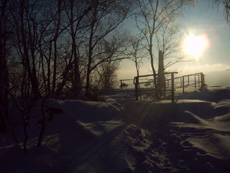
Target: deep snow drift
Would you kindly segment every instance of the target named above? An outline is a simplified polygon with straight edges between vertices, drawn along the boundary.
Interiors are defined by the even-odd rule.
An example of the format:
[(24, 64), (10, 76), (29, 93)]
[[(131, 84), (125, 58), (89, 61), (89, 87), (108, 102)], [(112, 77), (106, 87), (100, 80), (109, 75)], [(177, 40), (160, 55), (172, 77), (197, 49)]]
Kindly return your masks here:
[(104, 96), (106, 102), (72, 101), (50, 101), (50, 105), (62, 109), (63, 113), (54, 116), (53, 120), (47, 124), (46, 132), (41, 148), (36, 147), (37, 137), (39, 132), (40, 126), (35, 120), (30, 125), (28, 130), (30, 139), (28, 146), (29, 150), (28, 154), (24, 154), (21, 148), (21, 143), (15, 146), (12, 139), (8, 134), (4, 135), (0, 134), (0, 172), (230, 172), (230, 89), (221, 87), (208, 87), (208, 89), (202, 91), (188, 92), (183, 95), (177, 95), (177, 99), (175, 103), (168, 101), (163, 101), (154, 103), (149, 101), (134, 101), (130, 93), (123, 91), (117, 91), (115, 95)]

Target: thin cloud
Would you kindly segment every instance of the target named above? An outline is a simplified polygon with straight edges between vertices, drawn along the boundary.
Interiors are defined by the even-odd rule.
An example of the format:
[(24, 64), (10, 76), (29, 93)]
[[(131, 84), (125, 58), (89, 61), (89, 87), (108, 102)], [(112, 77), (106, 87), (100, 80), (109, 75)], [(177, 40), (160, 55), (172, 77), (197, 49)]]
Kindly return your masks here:
[(214, 72), (223, 71), (227, 70), (230, 71), (230, 66), (229, 66), (222, 64), (203, 64), (205, 65), (198, 64), (194, 64), (192, 65), (188, 65), (184, 66), (183, 71), (182, 73), (186, 74), (202, 72), (205, 73), (209, 73)]

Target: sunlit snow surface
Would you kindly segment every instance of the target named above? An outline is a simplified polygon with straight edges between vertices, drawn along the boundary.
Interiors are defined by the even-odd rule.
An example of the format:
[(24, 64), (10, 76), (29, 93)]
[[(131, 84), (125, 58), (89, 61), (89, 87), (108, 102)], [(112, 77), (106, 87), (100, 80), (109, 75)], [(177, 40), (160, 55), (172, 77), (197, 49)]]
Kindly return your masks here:
[(40, 118), (36, 118), (32, 119), (28, 128), (29, 133), (28, 154), (23, 153), (21, 144), (23, 137), (20, 125), (15, 124), (16, 132), (20, 140), (19, 145), (15, 145), (13, 139), (8, 134), (0, 135), (0, 172), (230, 172), (230, 92), (229, 88), (219, 87), (209, 87), (201, 91), (186, 91), (185, 95), (177, 94), (175, 103), (166, 100), (158, 102), (144, 101), (134, 101), (134, 93), (130, 90), (117, 90), (113, 95), (103, 96), (106, 102), (93, 102), (76, 100), (66, 101), (58, 101), (52, 100), (48, 103), (54, 107), (63, 109), (63, 113), (55, 115), (52, 121), (47, 124), (45, 136), (41, 148), (36, 147), (37, 138), (41, 126), (37, 122)]

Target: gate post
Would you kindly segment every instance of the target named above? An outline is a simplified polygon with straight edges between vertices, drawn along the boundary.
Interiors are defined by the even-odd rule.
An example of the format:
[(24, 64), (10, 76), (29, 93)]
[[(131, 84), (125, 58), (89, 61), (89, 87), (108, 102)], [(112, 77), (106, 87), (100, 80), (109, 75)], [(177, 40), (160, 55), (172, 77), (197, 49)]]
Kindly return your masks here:
[(171, 73), (171, 88), (172, 100), (172, 104), (174, 101), (174, 73)]
[(183, 77), (183, 95), (184, 93), (184, 75)]
[(188, 87), (189, 85), (189, 74), (188, 76)]
[(196, 87), (196, 75), (194, 75), (195, 85), (195, 89)]
[(204, 75), (205, 74), (201, 73), (201, 88), (203, 89), (205, 85), (205, 82)]
[(138, 94), (139, 96), (138, 90), (139, 80), (138, 76), (136, 77), (135, 78), (135, 91), (136, 101), (138, 101)]

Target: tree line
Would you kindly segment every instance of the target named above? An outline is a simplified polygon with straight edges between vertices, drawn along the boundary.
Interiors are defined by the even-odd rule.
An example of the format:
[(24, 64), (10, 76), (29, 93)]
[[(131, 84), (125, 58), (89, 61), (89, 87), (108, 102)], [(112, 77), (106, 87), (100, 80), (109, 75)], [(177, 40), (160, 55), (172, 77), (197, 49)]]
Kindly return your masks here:
[(1, 0), (0, 37), (0, 72), (1, 126), (4, 130), (4, 119), (7, 115), (7, 107), (9, 92), (16, 97), (20, 96), (21, 101), (32, 98), (37, 99), (46, 97), (53, 98), (58, 98), (64, 95), (70, 98), (76, 98), (82, 93), (90, 97), (91, 91), (95, 85), (108, 88), (110, 83), (108, 79), (115, 75), (108, 70), (110, 69), (117, 68), (116, 61), (126, 58), (122, 54), (126, 49), (126, 39), (125, 32), (121, 31), (119, 27), (124, 20), (130, 15), (132, 8), (132, 3), (128, 0), (124, 1), (116, 0), (58, 0), (54, 1), (44, 0)]
[[(179, 0), (162, 1), (156, 0), (139, 0), (135, 1), (129, 0), (57, 0), (53, 1), (45, 0), (1, 0), (0, 37), (0, 83), (1, 123), (2, 131), (6, 130), (4, 123), (7, 119), (9, 94), (16, 101), (20, 102), (22, 108), (22, 118), (26, 121), (25, 114), (26, 102), (43, 98), (75, 98), (83, 94), (89, 98), (98, 97), (94, 95), (99, 88), (106, 91), (114, 87), (116, 77), (115, 73), (119, 66), (119, 62), (124, 59), (130, 59), (134, 61), (137, 72), (139, 76), (139, 67), (140, 59), (147, 55), (142, 53), (144, 48), (150, 56), (152, 71), (156, 78), (155, 62), (153, 60), (153, 40), (157, 35), (158, 47), (164, 52), (175, 49), (168, 46), (174, 39), (164, 39), (167, 34), (171, 36), (176, 34), (174, 27), (168, 27), (173, 21), (184, 2)], [(132, 15), (137, 27), (140, 32), (136, 36), (131, 36), (126, 30), (121, 27), (124, 21)], [(160, 31), (164, 33), (163, 37), (155, 34)], [(164, 32), (160, 29), (164, 27)]]
[[(156, 42), (156, 48), (163, 51), (164, 57), (169, 60), (167, 64), (169, 66), (181, 60), (181, 56), (176, 56), (180, 49), (179, 41), (176, 39), (178, 34), (178, 26), (174, 22), (176, 18), (180, 13), (183, 6), (191, 2), (188, 0), (139, 0), (135, 1), (129, 0), (57, 0), (53, 1), (45, 0), (1, 0), (0, 3), (0, 131), (5, 131), (6, 127), (5, 123), (8, 115), (8, 103), (10, 97), (13, 97), (15, 101), (19, 102), (19, 106), (25, 108), (25, 100), (34, 100), (43, 98), (76, 98), (80, 95), (85, 94), (88, 98), (94, 97), (95, 91), (99, 88), (106, 90), (113, 88), (115, 77), (115, 72), (119, 66), (119, 62), (124, 59), (130, 59), (134, 61), (138, 76), (140, 59), (144, 57), (149, 57), (150, 63), (154, 76), (156, 76), (156, 63), (154, 55), (155, 50), (154, 45)], [(136, 36), (131, 36), (127, 31), (122, 28), (122, 23), (131, 16), (134, 21), (139, 32)], [(225, 1), (229, 10), (228, 1)], [(145, 53), (141, 52), (145, 49)]]

